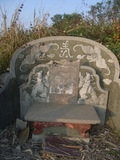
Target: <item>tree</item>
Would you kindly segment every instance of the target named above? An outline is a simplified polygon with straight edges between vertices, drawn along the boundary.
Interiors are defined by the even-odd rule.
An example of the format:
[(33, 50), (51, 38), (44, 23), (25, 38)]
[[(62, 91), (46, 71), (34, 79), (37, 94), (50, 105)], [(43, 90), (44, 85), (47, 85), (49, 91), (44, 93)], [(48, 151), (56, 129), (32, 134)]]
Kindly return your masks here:
[[(89, 12), (88, 10), (88, 14), (85, 16), (82, 14), (74, 13), (70, 14), (56, 15), (52, 18), (53, 24), (53, 26), (52, 27), (57, 30), (56, 35), (61, 35), (76, 36), (88, 38), (96, 41), (103, 44), (115, 53), (119, 60), (120, 60), (120, 54), (119, 56), (120, 50), (120, 42), (119, 37), (120, 33), (118, 24), (117, 24), (117, 28), (115, 25), (115, 31), (114, 33), (113, 24), (113, 18), (115, 18), (115, 23), (117, 20), (117, 23), (118, 23), (118, 18), (120, 18), (120, 0), (108, 0), (106, 1), (104, 0), (101, 2), (91, 6)], [(115, 40), (114, 42), (114, 38), (115, 36)]]
[(58, 30), (58, 34), (68, 34), (65, 32), (67, 32), (72, 29), (77, 27), (79, 23), (80, 25), (81, 21), (83, 21), (82, 15), (81, 14), (73, 13), (71, 14), (62, 14), (64, 15), (59, 14), (55, 15), (51, 18), (53, 22), (53, 27)]
[(90, 7), (90, 11), (88, 11), (88, 14), (91, 16), (89, 17), (95, 21), (93, 22), (100, 24), (104, 22), (106, 23), (110, 23), (112, 22), (114, 17), (119, 18), (120, 18), (120, 0), (107, 0), (107, 2), (104, 0), (102, 2), (95, 4), (97, 5), (93, 5)]

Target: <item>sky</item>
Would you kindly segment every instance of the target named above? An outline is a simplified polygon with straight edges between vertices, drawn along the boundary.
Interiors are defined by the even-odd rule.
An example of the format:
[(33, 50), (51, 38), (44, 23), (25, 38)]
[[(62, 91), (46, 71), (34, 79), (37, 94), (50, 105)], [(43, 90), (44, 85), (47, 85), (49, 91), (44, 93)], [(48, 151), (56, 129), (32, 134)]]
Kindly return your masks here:
[(9, 25), (11, 18), (15, 11), (18, 7), (19, 6), (23, 3), (24, 5), (21, 13), (20, 14), (20, 20), (24, 25), (27, 29), (30, 25), (30, 22), (33, 22), (34, 8), (36, 11), (36, 16), (38, 16), (40, 11), (41, 17), (43, 13), (49, 13), (48, 24), (50, 24), (52, 23), (51, 18), (52, 17), (57, 14), (62, 14), (67, 13), (65, 14), (70, 14), (74, 12), (79, 13), (88, 11), (90, 6), (93, 5), (94, 5), (98, 2), (100, 2), (103, 0), (0, 0), (0, 27), (2, 22), (2, 18), (1, 9), (4, 14), (6, 11), (7, 17), (7, 21), (8, 25)]

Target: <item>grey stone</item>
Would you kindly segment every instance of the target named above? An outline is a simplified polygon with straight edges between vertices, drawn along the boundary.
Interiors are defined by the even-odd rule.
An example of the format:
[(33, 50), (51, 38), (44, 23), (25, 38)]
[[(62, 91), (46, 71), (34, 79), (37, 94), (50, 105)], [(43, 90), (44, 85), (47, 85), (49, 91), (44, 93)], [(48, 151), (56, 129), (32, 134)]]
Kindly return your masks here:
[(21, 152), (21, 146), (19, 144), (16, 148), (16, 152)]
[[(46, 75), (53, 63), (57, 65), (62, 66), (61, 61), (65, 60), (71, 63), (80, 60), (80, 68), (79, 72), (83, 77), (84, 81), (87, 75), (85, 70), (82, 69), (81, 66), (85, 66), (90, 67), (96, 71), (96, 76), (91, 72), (87, 70), (93, 78), (99, 77), (99, 82), (93, 79), (90, 83), (89, 88), (89, 92), (84, 93), (83, 87), (78, 87), (78, 96), (77, 103), (84, 104), (92, 102), (90, 97), (92, 97), (93, 93), (90, 94), (90, 88), (94, 89), (96, 95), (100, 98), (101, 102), (99, 104), (97, 98), (94, 98), (94, 105), (98, 115), (101, 119), (103, 118), (102, 124), (104, 124), (106, 114), (106, 121), (112, 128), (116, 128), (120, 131), (120, 127), (119, 123), (120, 119), (119, 113), (120, 115), (120, 97), (119, 99), (120, 91), (119, 66), (118, 60), (114, 54), (104, 46), (94, 41), (85, 38), (61, 36), (59, 37), (47, 37), (32, 41), (23, 46), (16, 51), (11, 61), (10, 68), (10, 72), (6, 81), (5, 82), (4, 86), (0, 91), (0, 108), (1, 112), (0, 121), (0, 128), (2, 129), (17, 117), (19, 116), (19, 101), (20, 103), (20, 107), (23, 120), (24, 116), (28, 111), (31, 104), (34, 103), (35, 97), (31, 95), (33, 86), (31, 85), (35, 85), (33, 76), (40, 71), (43, 71), (43, 77), (46, 77)], [(37, 99), (41, 102), (49, 102), (55, 95), (49, 96), (49, 86), (47, 86), (45, 93), (42, 93), (42, 98), (37, 95)], [(104, 92), (105, 98), (103, 105), (103, 96), (99, 96)], [(23, 101), (23, 99), (25, 93), (26, 99), (27, 100)], [(107, 90), (109, 92), (109, 96), (107, 100), (107, 97)], [(20, 97), (19, 94), (19, 86), (20, 88)], [(86, 100), (87, 93), (89, 95)], [(93, 81), (95, 82), (95, 87), (93, 82)], [(107, 114), (105, 113), (107, 108)], [(81, 83), (79, 78), (79, 83)], [(76, 101), (74, 98), (74, 102)]]
[(24, 130), (27, 126), (27, 122), (26, 122), (22, 120), (17, 118), (16, 121), (16, 128), (19, 130)]
[(72, 123), (89, 124), (95, 124), (100, 123), (99, 117), (98, 116), (93, 106), (85, 105), (72, 104), (64, 105), (59, 104), (45, 103), (33, 103), (33, 104), (26, 115), (25, 116), (25, 120), (30, 121), (34, 121), (51, 122), (57, 122)]
[(31, 149), (27, 149), (22, 152), (29, 154), (30, 155), (34, 154), (33, 153)]
[(49, 84), (50, 82), (49, 91), (49, 101), (55, 103), (68, 104), (75, 103), (73, 104), (77, 103), (78, 91), (78, 87), (79, 65), (79, 61), (74, 61), (76, 62), (71, 62), (69, 63), (56, 66), (51, 66), (50, 69), (50, 74), (49, 72), (50, 77)]

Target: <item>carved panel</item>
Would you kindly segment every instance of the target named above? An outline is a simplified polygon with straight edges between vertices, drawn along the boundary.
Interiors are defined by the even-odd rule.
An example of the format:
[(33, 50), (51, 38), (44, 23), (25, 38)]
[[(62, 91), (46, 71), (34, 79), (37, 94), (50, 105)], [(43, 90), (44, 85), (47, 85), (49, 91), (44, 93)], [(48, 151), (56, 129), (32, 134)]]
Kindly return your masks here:
[(56, 66), (51, 66), (50, 69), (50, 85), (49, 90), (50, 102), (59, 103), (68, 104), (73, 103), (77, 103), (78, 91), (78, 84), (79, 66), (79, 61), (75, 61), (77, 62), (72, 62), (62, 65), (64, 64), (60, 64)]
[(21, 84), (20, 91), (20, 96), (21, 112), (21, 117), (23, 118), (26, 113), (28, 110), (31, 104), (36, 101), (41, 102), (48, 102), (49, 100), (49, 74), (48, 65), (39, 65), (35, 67), (32, 71), (28, 77), (27, 82), (22, 85)]

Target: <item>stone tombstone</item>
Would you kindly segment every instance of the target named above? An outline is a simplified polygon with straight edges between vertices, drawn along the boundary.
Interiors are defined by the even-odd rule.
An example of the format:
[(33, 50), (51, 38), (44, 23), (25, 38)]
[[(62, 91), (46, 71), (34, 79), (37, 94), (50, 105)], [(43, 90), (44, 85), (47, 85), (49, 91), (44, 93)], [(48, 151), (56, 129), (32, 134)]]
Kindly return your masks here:
[[(72, 102), (77, 101), (78, 104), (87, 104), (89, 103), (94, 105), (103, 125), (106, 113), (106, 107), (107, 109), (107, 115), (106, 120), (109, 125), (116, 128), (120, 130), (120, 124), (119, 126), (120, 116), (119, 118), (120, 110), (120, 97), (119, 99), (120, 91), (119, 68), (119, 64), (117, 59), (113, 53), (104, 46), (94, 41), (85, 38), (64, 36), (47, 37), (32, 41), (24, 45), (16, 51), (11, 61), (9, 77), (7, 83), (0, 90), (0, 101), (2, 101), (0, 108), (0, 111), (3, 116), (0, 120), (1, 122), (4, 121), (4, 117), (7, 117), (5, 124), (1, 125), (3, 127), (15, 118), (15, 115), (12, 114), (18, 112), (20, 108), (23, 117), (29, 108), (30, 104), (36, 101), (47, 103), (55, 99), (54, 91), (58, 96), (58, 92), (62, 98), (62, 94), (68, 97), (71, 96), (72, 91), (75, 96)], [(64, 87), (60, 85), (60, 83), (55, 82), (55, 86), (53, 88), (51, 81), (54, 81), (54, 76), (52, 80), (52, 71), (56, 73), (62, 68), (64, 71), (60, 77), (66, 75), (66, 78), (71, 76), (71, 80), (68, 78), (67, 81), (70, 85), (66, 86), (66, 80), (63, 78)], [(79, 72), (77, 69), (70, 71), (71, 69), (72, 63), (76, 62), (80, 60)], [(8, 91), (11, 85), (16, 94), (10, 93)], [(5, 95), (10, 100), (5, 102), (4, 99)], [(65, 88), (61, 91), (56, 89), (56, 87)], [(7, 108), (11, 109), (8, 116), (7, 114)], [(71, 65), (64, 65), (65, 60), (68, 64), (70, 63)], [(74, 72), (79, 73), (75, 78)], [(72, 83), (74, 80), (79, 83), (77, 84)], [(70, 70), (68, 74), (66, 70)], [(75, 88), (78, 84), (78, 89)], [(69, 97), (65, 99), (68, 101)], [(60, 82), (62, 80), (58, 78)], [(18, 94), (20, 89), (20, 95)], [(9, 115), (13, 115), (12, 117)], [(51, 92), (50, 87), (52, 90)], [(6, 108), (3, 107), (6, 106)]]
[(75, 104), (77, 103), (78, 91), (78, 87), (79, 69), (79, 61), (74, 61), (76, 62), (72, 62), (64, 64), (57, 66), (51, 66), (50, 69), (50, 80), (49, 92), (50, 102), (56, 103), (67, 104), (71, 104), (71, 103)]

